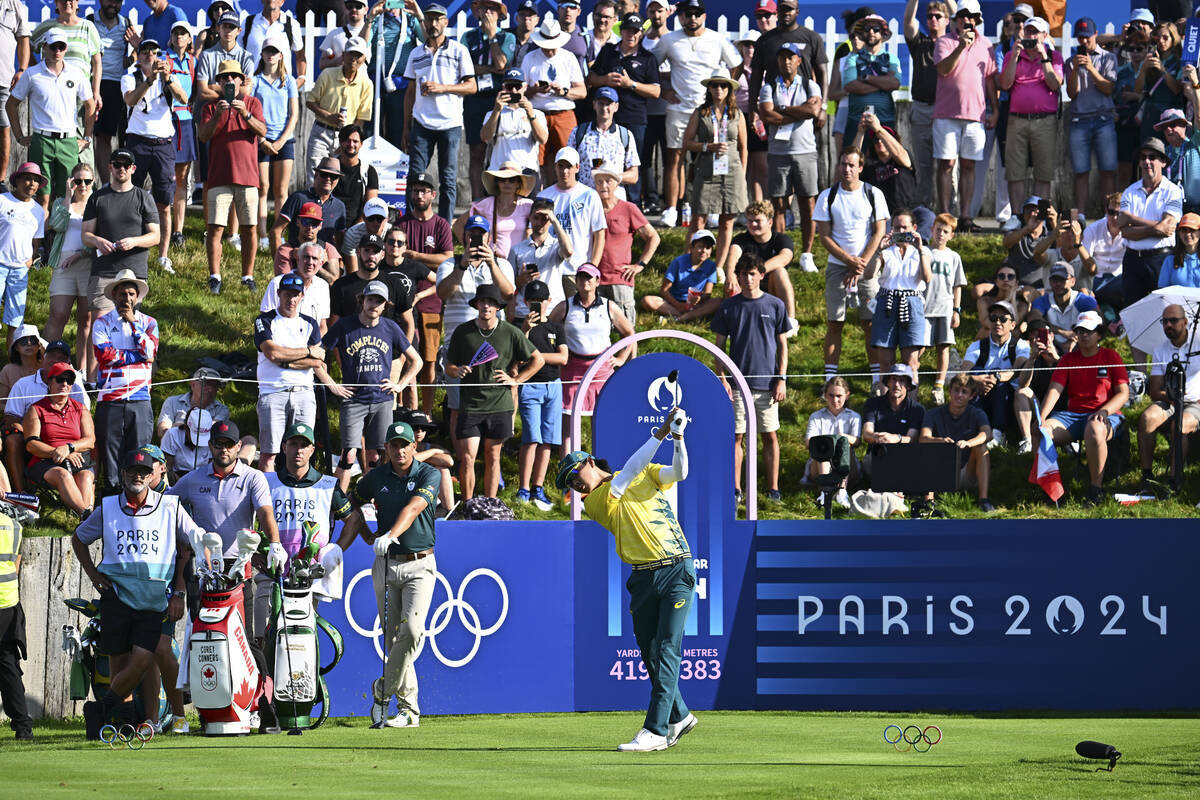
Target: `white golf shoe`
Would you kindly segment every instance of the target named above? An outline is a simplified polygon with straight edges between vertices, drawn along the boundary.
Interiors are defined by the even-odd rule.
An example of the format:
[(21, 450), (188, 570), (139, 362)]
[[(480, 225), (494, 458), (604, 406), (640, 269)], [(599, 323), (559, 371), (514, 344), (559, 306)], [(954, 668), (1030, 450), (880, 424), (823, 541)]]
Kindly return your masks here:
[(407, 711), (401, 711), (387, 720), (383, 727), (392, 728), (412, 728), (419, 727), (419, 716)]
[(175, 716), (172, 720), (170, 729), (173, 734), (186, 734), (190, 732), (190, 726), (186, 716)]
[(669, 746), (668, 738), (654, 733), (648, 729), (642, 728), (632, 741), (618, 745), (618, 750), (624, 752), (646, 752), (664, 750)]
[(690, 713), (683, 719), (676, 723), (670, 724), (668, 730), (668, 747), (672, 747), (676, 745), (681, 737), (690, 732), (696, 725), (698, 721), (694, 714)]
[(812, 253), (805, 252), (800, 254), (799, 263), (802, 271), (808, 273), (814, 273), (818, 271)]

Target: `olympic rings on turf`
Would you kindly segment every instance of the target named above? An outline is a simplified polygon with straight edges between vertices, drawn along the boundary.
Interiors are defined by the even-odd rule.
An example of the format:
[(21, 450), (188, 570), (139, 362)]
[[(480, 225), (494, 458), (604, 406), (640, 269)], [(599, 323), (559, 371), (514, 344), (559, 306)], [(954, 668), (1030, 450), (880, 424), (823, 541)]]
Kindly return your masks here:
[[(897, 752), (908, 752), (912, 750), (921, 753), (927, 752), (935, 745), (942, 741), (943, 735), (939, 726), (929, 725), (923, 729), (915, 724), (910, 724), (902, 728), (896, 724), (889, 724), (884, 728), (883, 737), (885, 742), (893, 745)], [(936, 731), (936, 738), (931, 738), (931, 731)], [(889, 732), (895, 728), (896, 733), (893, 737)]]
[(141, 750), (146, 743), (154, 738), (155, 732), (154, 727), (148, 722), (142, 722), (136, 727), (128, 723), (121, 725), (119, 729), (111, 724), (107, 724), (102, 727), (100, 733), (100, 740), (109, 745), (111, 749), (118, 749), (123, 743), (129, 750)]
[(116, 746), (115, 743), (117, 739), (117, 729), (112, 724), (106, 724), (101, 729), (99, 736), (101, 741), (107, 744), (112, 748)]

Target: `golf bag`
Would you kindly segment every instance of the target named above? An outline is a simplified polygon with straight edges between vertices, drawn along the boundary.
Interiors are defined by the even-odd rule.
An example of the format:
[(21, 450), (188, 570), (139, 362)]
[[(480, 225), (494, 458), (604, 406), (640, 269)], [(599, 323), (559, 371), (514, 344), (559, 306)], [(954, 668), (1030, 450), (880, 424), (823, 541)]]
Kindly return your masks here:
[(240, 582), (226, 589), (202, 591), (199, 612), (194, 624), (190, 644), (189, 671), (192, 700), (203, 722), (205, 735), (246, 735), (257, 725), (257, 718), (252, 724), (251, 715), (256, 716), (259, 700), (270, 693), (269, 678), (260, 674), (250, 650), (245, 627), (242, 589)]

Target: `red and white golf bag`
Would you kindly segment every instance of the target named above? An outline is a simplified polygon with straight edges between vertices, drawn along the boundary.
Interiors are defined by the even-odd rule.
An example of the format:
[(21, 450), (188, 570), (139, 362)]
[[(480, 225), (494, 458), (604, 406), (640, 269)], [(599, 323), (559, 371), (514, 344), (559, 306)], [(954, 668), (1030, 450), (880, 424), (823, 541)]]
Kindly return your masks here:
[(257, 709), (260, 698), (269, 695), (269, 677), (260, 674), (251, 652), (245, 626), (242, 588), (240, 583), (225, 591), (203, 591), (198, 616), (193, 626), (190, 642), (189, 672), (192, 701), (202, 719), (205, 735), (246, 735), (252, 728), (251, 715), (255, 717), (253, 726), (257, 726)]

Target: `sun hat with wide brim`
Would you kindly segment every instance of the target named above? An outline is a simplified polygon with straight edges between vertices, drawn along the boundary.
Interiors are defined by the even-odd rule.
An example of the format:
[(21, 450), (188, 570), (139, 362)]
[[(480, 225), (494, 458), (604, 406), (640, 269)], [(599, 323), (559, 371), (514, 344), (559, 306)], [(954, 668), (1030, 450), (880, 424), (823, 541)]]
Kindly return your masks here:
[(883, 27), (882, 38), (883, 41), (887, 41), (892, 37), (892, 32), (886, 20), (881, 16), (877, 14), (870, 14), (857, 21), (854, 26), (854, 31), (855, 35), (859, 35), (861, 31), (871, 24), (879, 24)]
[(714, 83), (722, 83), (728, 86), (732, 91), (736, 91), (738, 87), (737, 82), (732, 79), (728, 70), (720, 67), (713, 71), (709, 77), (702, 80), (701, 84), (706, 87)]
[(148, 286), (147, 282), (137, 277), (131, 269), (124, 269), (119, 272), (116, 275), (106, 287), (104, 291), (106, 297), (111, 301), (115, 303), (114, 295), (117, 288), (126, 283), (133, 283), (136, 287), (138, 291), (138, 297), (137, 302), (140, 303), (144, 300), (148, 293)]
[(565, 45), (570, 39), (570, 34), (562, 30), (558, 20), (548, 11), (541, 24), (532, 32), (530, 39), (536, 47), (548, 49), (558, 49)]
[(497, 181), (501, 179), (520, 178), (521, 184), (517, 194), (526, 198), (533, 190), (535, 183), (535, 175), (527, 174), (517, 163), (510, 161), (506, 161), (497, 169), (491, 169), (484, 172), (482, 182), (487, 194), (493, 196), (497, 195)]
[(14, 178), (19, 175), (28, 175), (37, 178), (41, 186), (45, 186), (48, 181), (48, 179), (38, 164), (33, 162), (25, 162), (18, 167), (12, 174)]

